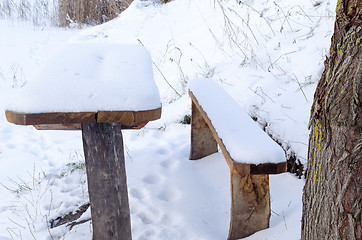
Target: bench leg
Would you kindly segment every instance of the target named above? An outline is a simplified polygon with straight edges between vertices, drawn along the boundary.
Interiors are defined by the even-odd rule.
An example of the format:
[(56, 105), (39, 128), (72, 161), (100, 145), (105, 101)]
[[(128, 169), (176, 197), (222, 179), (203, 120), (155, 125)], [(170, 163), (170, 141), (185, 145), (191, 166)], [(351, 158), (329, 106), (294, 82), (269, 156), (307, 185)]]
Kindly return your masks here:
[(258, 231), (269, 227), (270, 211), (269, 175), (252, 175), (235, 173), (231, 170), (231, 195), (232, 199), (231, 210), (231, 219), (228, 240), (232, 240), (246, 237)]
[(191, 143), (190, 160), (195, 160), (200, 159), (211, 154), (218, 152), (217, 144), (211, 131), (194, 103), (192, 103), (192, 107), (191, 128)]
[(130, 214), (127, 187), (123, 142), (121, 129), (121, 125), (117, 123), (95, 123), (91, 124), (82, 124), (82, 132), (88, 183), (88, 188), (90, 201), (93, 230), (93, 240), (132, 240), (131, 233)]

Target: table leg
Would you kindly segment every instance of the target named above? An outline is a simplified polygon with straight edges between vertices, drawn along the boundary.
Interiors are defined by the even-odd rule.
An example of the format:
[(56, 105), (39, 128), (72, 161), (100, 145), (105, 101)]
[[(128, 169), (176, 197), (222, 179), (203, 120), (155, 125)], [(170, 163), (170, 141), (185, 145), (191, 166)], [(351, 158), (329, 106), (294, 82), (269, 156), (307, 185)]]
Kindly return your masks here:
[(120, 123), (93, 123), (91, 124), (82, 124), (82, 133), (84, 150), (86, 165), (88, 184), (88, 188), (90, 201), (93, 230), (93, 240), (132, 240), (131, 231), (130, 214), (128, 196), (124, 154), (123, 140)]

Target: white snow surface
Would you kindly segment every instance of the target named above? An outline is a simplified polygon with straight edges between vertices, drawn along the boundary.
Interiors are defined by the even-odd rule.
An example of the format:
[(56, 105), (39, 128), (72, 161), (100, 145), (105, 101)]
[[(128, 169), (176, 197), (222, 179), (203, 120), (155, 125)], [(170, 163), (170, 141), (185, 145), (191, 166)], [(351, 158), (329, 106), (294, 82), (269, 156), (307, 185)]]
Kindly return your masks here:
[(267, 135), (226, 91), (213, 80), (205, 79), (195, 79), (189, 82), (189, 88), (202, 108), (207, 114), (219, 137), (222, 141), (231, 157), (236, 162), (247, 164), (279, 163), (286, 161), (284, 152), (280, 146)]
[[(20, 20), (0, 20), (0, 239), (33, 240), (90, 240), (93, 233), (90, 221), (70, 229), (65, 225), (50, 230), (49, 220), (76, 210), (80, 206), (88, 201), (87, 180), (85, 175), (81, 131), (38, 131), (30, 126), (18, 126), (7, 122), (4, 112), (18, 92), (38, 79), (35, 75), (44, 69), (49, 59), (64, 46), (72, 43), (143, 44), (152, 55), (154, 79), (160, 93), (163, 111), (161, 119), (149, 123), (141, 131), (123, 131), (129, 198), (131, 212), (132, 236), (134, 240), (218, 240), (227, 238), (230, 218), (230, 178), (229, 167), (220, 152), (196, 161), (189, 161), (190, 141), (190, 125), (180, 124), (185, 115), (191, 113), (191, 102), (187, 94), (187, 84), (191, 78), (211, 78), (224, 88), (249, 115), (256, 118), (274, 138), (278, 139), (288, 154), (294, 153), (302, 163), (306, 164), (308, 145), (308, 120), (316, 85), (324, 69), (323, 61), (328, 54), (335, 16), (336, 0), (305, 1), (295, 0), (241, 0), (174, 0), (162, 5), (159, 0), (134, 0), (129, 8), (112, 21), (95, 27), (85, 26), (77, 28), (37, 27)], [(305, 181), (289, 173), (270, 175), (271, 216), (269, 228), (249, 236), (245, 240), (299, 240), (302, 209), (302, 191)], [(86, 219), (91, 216), (88, 210), (81, 219)], [(36, 4), (44, 1), (27, 0)]]
[(51, 58), (36, 77), (34, 81), (22, 88), (19, 92), (13, 99), (7, 110), (24, 113), (67, 112), (127, 111), (134, 111), (151, 110), (161, 107), (159, 92), (153, 78), (152, 60), (147, 50), (143, 47), (139, 45), (98, 43), (69, 43), (64, 46), (56, 55)]

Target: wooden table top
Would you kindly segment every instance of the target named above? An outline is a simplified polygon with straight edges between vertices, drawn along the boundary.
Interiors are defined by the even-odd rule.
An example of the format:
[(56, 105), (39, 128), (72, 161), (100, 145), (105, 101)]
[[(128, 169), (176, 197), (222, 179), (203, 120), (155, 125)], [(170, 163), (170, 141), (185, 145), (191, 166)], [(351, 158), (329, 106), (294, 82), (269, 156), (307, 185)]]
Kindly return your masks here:
[(161, 116), (161, 108), (157, 108), (157, 109), (141, 111), (109, 111), (87, 112), (66, 112), (44, 113), (21, 113), (8, 110), (6, 112), (7, 121), (19, 125), (33, 125), (40, 130), (77, 130), (81, 129), (81, 123), (111, 123), (109, 122), (120, 123), (124, 129), (140, 129), (150, 121), (159, 119)]
[(161, 118), (161, 102), (159, 93), (153, 77), (152, 60), (146, 48), (138, 45), (131, 45), (100, 43), (68, 43), (55, 55), (45, 65), (34, 80), (22, 88), (12, 100), (6, 111), (7, 120), (12, 123), (20, 125), (33, 125), (38, 129), (67, 129), (72, 130), (81, 129), (81, 124), (94, 123), (120, 123), (124, 129), (137, 129), (141, 128), (150, 121)]

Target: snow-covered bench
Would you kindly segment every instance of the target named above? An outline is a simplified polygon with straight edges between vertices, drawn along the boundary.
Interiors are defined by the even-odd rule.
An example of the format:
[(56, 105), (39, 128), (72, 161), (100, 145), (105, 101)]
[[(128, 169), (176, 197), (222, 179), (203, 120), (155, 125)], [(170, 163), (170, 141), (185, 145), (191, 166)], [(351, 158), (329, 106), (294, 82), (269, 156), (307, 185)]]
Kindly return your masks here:
[(285, 154), (281, 147), (268, 136), (243, 110), (226, 91), (212, 80), (208, 79), (195, 79), (189, 83), (189, 94), (192, 100), (191, 137), (191, 143), (190, 160), (197, 160), (218, 151), (217, 145), (219, 145), (231, 171), (231, 217), (229, 233), (229, 240), (242, 238), (250, 235), (258, 231), (269, 227), (270, 209), (269, 174), (278, 174), (286, 171), (286, 165)]
[(6, 116), (9, 122), (22, 125), (34, 125), (37, 129), (68, 130), (82, 130), (83, 142), (85, 156), (93, 230), (93, 239), (116, 240), (131, 240), (131, 227), (123, 144), (122, 129), (140, 129), (148, 122), (160, 118), (161, 114), (161, 103), (159, 93), (153, 79), (152, 61), (148, 52), (145, 48), (137, 45), (129, 45), (94, 43), (67, 44), (56, 56), (49, 61), (33, 82), (24, 87), (14, 99), (6, 112)]

